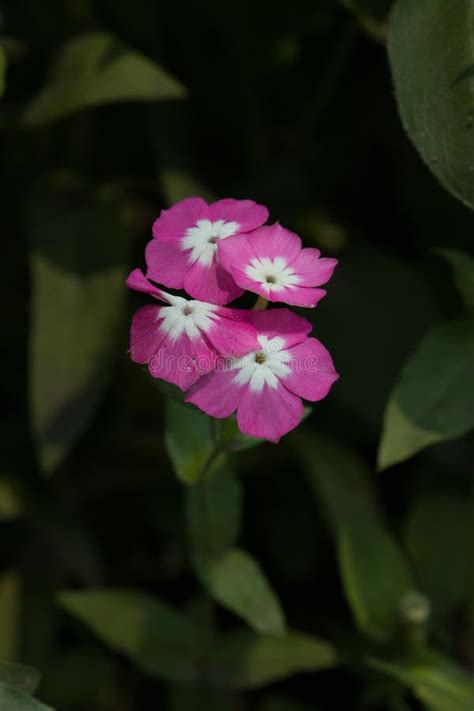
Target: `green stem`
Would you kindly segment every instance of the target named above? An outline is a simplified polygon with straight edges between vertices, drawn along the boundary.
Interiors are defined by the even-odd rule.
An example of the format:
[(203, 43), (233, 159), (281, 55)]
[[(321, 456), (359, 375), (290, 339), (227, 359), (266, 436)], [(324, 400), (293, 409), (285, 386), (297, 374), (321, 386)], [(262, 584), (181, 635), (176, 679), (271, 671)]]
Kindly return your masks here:
[(252, 310), (256, 311), (259, 310), (264, 310), (267, 308), (268, 304), (268, 300), (261, 296), (259, 296)]

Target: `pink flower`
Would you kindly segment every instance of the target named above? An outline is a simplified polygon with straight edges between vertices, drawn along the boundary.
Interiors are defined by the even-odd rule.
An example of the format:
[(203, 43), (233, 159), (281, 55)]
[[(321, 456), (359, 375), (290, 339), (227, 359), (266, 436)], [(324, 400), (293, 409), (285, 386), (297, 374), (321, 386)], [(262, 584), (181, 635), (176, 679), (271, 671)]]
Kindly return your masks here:
[(273, 302), (284, 302), (288, 304), (313, 308), (326, 293), (324, 289), (316, 288), (326, 283), (331, 277), (337, 263), (336, 259), (320, 257), (320, 251), (314, 248), (302, 248), (301, 240), (298, 235), (277, 224), (262, 227), (250, 234), (231, 237), (218, 244), (218, 253), (223, 267), (228, 270), (240, 287), (252, 291)]
[(128, 276), (126, 283), (129, 288), (146, 293), (166, 303), (166, 306), (148, 305), (141, 308), (136, 312), (132, 320), (130, 353), (133, 361), (148, 365), (151, 375), (176, 385), (183, 390), (187, 390), (198, 378), (214, 369), (221, 358), (232, 355), (241, 356), (258, 347), (255, 328), (251, 324), (244, 322), (242, 312), (200, 301), (190, 300), (169, 294), (152, 285), (138, 268)]
[(224, 241), (231, 236), (240, 235), (261, 226), (268, 217), (268, 209), (250, 200), (223, 199), (209, 205), (200, 198), (188, 198), (163, 211), (153, 226), (153, 239), (146, 247), (147, 277), (170, 288), (186, 290), (191, 296), (216, 304), (226, 304), (241, 295), (243, 290), (236, 284), (230, 273), (222, 268), (217, 255), (217, 243)]
[(227, 364), (204, 376), (190, 388), (185, 400), (196, 405), (207, 414), (217, 418), (226, 418), (236, 411), (238, 426), (242, 433), (276, 442), (285, 434), (296, 427), (301, 420), (303, 409), (302, 398), (311, 401), (321, 400), (327, 395), (332, 385), (338, 378), (330, 354), (316, 338), (307, 338), (312, 326), (309, 322), (283, 308), (266, 311), (248, 312), (245, 319), (257, 329), (259, 346), (243, 357), (231, 359)]

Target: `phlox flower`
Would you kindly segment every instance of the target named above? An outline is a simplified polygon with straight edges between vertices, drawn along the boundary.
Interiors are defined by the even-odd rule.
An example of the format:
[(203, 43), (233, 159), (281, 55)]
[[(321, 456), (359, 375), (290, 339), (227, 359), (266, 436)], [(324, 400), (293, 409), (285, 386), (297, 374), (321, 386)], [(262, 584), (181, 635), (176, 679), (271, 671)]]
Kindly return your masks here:
[(220, 359), (229, 356), (241, 356), (258, 347), (255, 327), (243, 320), (242, 312), (200, 301), (187, 299), (167, 293), (151, 284), (140, 269), (135, 269), (128, 277), (126, 283), (129, 288), (146, 293), (167, 305), (147, 305), (139, 309), (133, 317), (131, 329), (130, 352), (133, 361), (147, 365), (152, 376), (174, 384), (186, 391), (196, 380), (216, 367)]
[(230, 237), (218, 245), (218, 253), (223, 267), (230, 272), (236, 283), (244, 289), (252, 291), (273, 302), (282, 302), (297, 306), (314, 307), (326, 293), (325, 289), (315, 288), (324, 284), (330, 279), (338, 261), (331, 258), (321, 258), (319, 250), (314, 248), (302, 248), (301, 240), (298, 235), (277, 224), (261, 227), (250, 234)]
[(327, 395), (332, 385), (338, 378), (329, 352), (317, 339), (307, 337), (312, 327), (309, 322), (284, 308), (271, 310), (247, 312), (245, 318), (257, 331), (258, 347), (244, 356), (233, 358), (203, 377), (191, 387), (186, 397), (186, 401), (194, 404), (207, 414), (217, 418), (226, 418), (236, 411), (238, 427), (242, 433), (266, 439), (276, 443), (285, 434), (296, 427), (301, 421), (303, 410), (302, 398), (311, 401), (321, 400)]
[(169, 288), (182, 289), (195, 298), (219, 305), (226, 304), (241, 295), (244, 291), (235, 282), (230, 273), (222, 268), (218, 258), (217, 245), (232, 236), (242, 235), (262, 225), (268, 217), (268, 209), (250, 200), (223, 199), (208, 205), (203, 199), (195, 197), (180, 201), (167, 210), (163, 210), (153, 226), (153, 238), (146, 248), (147, 277)]

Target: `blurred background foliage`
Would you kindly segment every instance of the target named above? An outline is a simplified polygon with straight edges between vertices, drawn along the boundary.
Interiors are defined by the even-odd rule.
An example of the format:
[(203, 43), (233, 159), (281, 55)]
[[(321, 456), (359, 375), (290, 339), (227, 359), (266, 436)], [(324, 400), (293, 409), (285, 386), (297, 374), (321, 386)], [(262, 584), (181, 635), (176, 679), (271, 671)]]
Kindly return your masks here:
[[(171, 3), (154, 0), (20, 0), (0, 3), (0, 107), (3, 258), (2, 291), (2, 457), (0, 468), (0, 704), (1, 711), (142, 711), (285, 711), (386, 710), (471, 711), (474, 707), (474, 438), (474, 267), (472, 241), (474, 77), (472, 5), (468, 0), (398, 0), (389, 18), (390, 0), (317, 0)], [(128, 269), (141, 264), (152, 221), (165, 206), (188, 195), (249, 197), (269, 206), (271, 215), (340, 263), (325, 300), (310, 314), (316, 333), (331, 351), (341, 378), (329, 396), (278, 447), (239, 436), (232, 421), (219, 426), (166, 394), (127, 354), (129, 317), (144, 299), (126, 293), (123, 282)]]

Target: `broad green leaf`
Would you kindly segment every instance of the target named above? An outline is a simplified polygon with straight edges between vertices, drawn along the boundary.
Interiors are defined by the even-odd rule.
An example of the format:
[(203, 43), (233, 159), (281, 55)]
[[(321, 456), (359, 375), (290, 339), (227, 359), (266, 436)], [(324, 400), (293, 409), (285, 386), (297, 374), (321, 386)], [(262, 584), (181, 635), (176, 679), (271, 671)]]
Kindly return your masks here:
[(182, 85), (158, 65), (140, 53), (125, 46), (113, 35), (95, 32), (74, 37), (61, 48), (46, 85), (32, 101), (24, 117), (25, 124), (29, 126), (41, 125), (58, 119), (85, 108), (109, 103), (137, 101), (151, 102), (160, 100), (181, 98), (186, 95), (186, 91)]
[(186, 505), (187, 514), (188, 530), (191, 545), (198, 558), (219, 556), (236, 543), (240, 532), (241, 502), (242, 493), (239, 481), (226, 461), (222, 466), (216, 467), (195, 486), (188, 489)]
[(455, 283), (457, 288), (461, 294), (468, 310), (474, 314), (474, 258), (467, 254), (459, 250), (453, 249), (444, 249), (437, 252), (441, 255), (446, 258), (453, 268)]
[(109, 190), (93, 195), (71, 181), (56, 179), (40, 185), (33, 195), (30, 218), (31, 267), (32, 277), (30, 354), (30, 398), (34, 434), (43, 468), (49, 472), (59, 465), (83, 432), (100, 401), (111, 370), (111, 365), (118, 354), (118, 328), (125, 299), (124, 277), (126, 270), (127, 235), (123, 212), (123, 197)]
[(472, 535), (472, 502), (445, 494), (431, 495), (417, 502), (407, 517), (404, 529), (404, 537), (407, 549), (413, 563), (421, 589), (427, 594), (435, 613), (445, 614), (466, 598), (474, 580), (473, 573), (473, 557), (471, 548), (467, 543)]
[(315, 637), (295, 631), (290, 631), (280, 636), (256, 635), (249, 632), (234, 632), (217, 647), (210, 681), (215, 684), (238, 689), (250, 689), (257, 688), (302, 672), (314, 672), (331, 668), (338, 664), (338, 657), (335, 649), (330, 643)]
[(413, 589), (414, 585), (409, 567), (396, 541), (388, 530), (378, 509), (371, 482), (371, 473), (355, 453), (330, 440), (314, 436), (310, 438), (300, 438), (300, 451), (303, 455), (310, 480), (318, 500), (322, 499), (335, 535), (340, 572), (346, 596), (359, 628), (377, 640), (387, 640), (391, 638), (398, 624), (400, 603), (405, 594)]
[(6, 76), (7, 62), (5, 52), (2, 46), (0, 44), (0, 98), (2, 97), (5, 91), (6, 85)]
[(128, 656), (141, 670), (150, 675), (170, 681), (189, 682), (195, 681), (199, 675), (196, 659), (196, 642), (194, 628), (190, 620), (167, 604), (154, 597), (132, 591), (103, 589), (85, 592), (67, 592), (60, 594), (59, 602), (67, 611), (80, 620), (109, 647)]
[(250, 555), (239, 549), (230, 549), (218, 557), (199, 560), (198, 564), (200, 576), (213, 598), (228, 609), (243, 618), (254, 630), (262, 633), (279, 635), (283, 633), (285, 628), (284, 614), (279, 601), (259, 565)]
[(374, 659), (368, 660), (369, 666), (399, 681), (411, 689), (420, 701), (431, 711), (471, 711), (474, 707), (474, 678), (466, 673), (452, 661), (440, 653), (432, 650), (426, 650), (415, 659), (405, 663), (397, 663)]
[(166, 413), (166, 423), (165, 444), (177, 476), (183, 483), (194, 484), (212, 462), (215, 445), (213, 438), (212, 419), (196, 408), (168, 399)]
[(28, 693), (34, 694), (38, 688), (41, 678), (40, 672), (30, 667), (20, 664), (14, 663), (0, 662), (0, 682), (12, 686)]
[(474, 424), (474, 319), (465, 319), (447, 323), (432, 329), (425, 337), (405, 366), (388, 403), (378, 458), (380, 470), (406, 459), (430, 444), (458, 437), (471, 429)]
[(473, 153), (474, 149), (474, 47), (472, 40), (474, 29), (474, 7), (471, 0), (397, 0), (390, 18), (389, 31), (389, 54), (399, 108), (405, 129), (429, 167), (444, 186), (468, 206), (474, 207)]
[(1, 711), (53, 711), (50, 707), (43, 704), (33, 698), (21, 690), (11, 685), (0, 682), (0, 707)]

